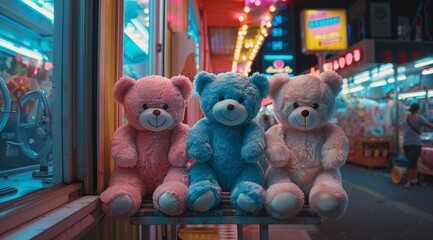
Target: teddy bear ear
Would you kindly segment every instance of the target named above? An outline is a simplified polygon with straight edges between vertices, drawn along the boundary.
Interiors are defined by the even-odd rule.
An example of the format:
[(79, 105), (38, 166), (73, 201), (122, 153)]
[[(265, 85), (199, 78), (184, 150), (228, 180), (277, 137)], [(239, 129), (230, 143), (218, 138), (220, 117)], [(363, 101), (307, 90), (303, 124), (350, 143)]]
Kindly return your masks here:
[(250, 79), (250, 82), (254, 84), (259, 89), (261, 97), (264, 98), (266, 98), (269, 93), (270, 85), (269, 87), (269, 82), (266, 76), (263, 75), (256, 72), (257, 73), (254, 73)]
[(335, 95), (338, 95), (342, 89), (343, 83), (342, 77), (339, 74), (332, 70), (322, 72), (319, 76), (319, 78), (329, 86), (333, 91)]
[(124, 97), (128, 90), (134, 85), (136, 81), (133, 79), (127, 76), (124, 76), (120, 78), (115, 84), (112, 91), (115, 101), (119, 103), (119, 104), (123, 104)]
[(280, 90), (283, 85), (290, 80), (289, 75), (285, 73), (279, 73), (271, 76), (269, 81), (270, 83), (270, 88), (269, 97), (273, 100), (275, 96), (278, 91), (279, 90)]
[(182, 97), (187, 101), (191, 98), (192, 86), (190, 79), (182, 75), (178, 75), (180, 76), (175, 76), (171, 78), (172, 84), (180, 90), (181, 92)]
[(201, 71), (195, 76), (194, 83), (195, 90), (199, 96), (202, 92), (205, 86), (210, 83), (214, 81), (216, 76), (214, 75), (216, 74), (211, 74), (205, 71)]

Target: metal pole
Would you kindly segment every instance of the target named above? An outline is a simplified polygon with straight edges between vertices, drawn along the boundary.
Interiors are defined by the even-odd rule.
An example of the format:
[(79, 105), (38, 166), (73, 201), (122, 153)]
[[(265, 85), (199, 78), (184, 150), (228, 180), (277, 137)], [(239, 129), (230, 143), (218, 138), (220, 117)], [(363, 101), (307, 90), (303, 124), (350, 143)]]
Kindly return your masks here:
[(318, 60), (318, 67), (321, 73), (322, 71), (323, 73), (324, 68), (323, 67), (324, 63), (325, 65), (327, 52), (316, 52), (316, 54), (315, 54)]
[(400, 139), (400, 134), (399, 132), (400, 128), (400, 124), (399, 117), (400, 119), (399, 106), (399, 100), (398, 98), (400, 89), (399, 84), (399, 82), (397, 78), (397, 67), (394, 63), (393, 67), (394, 71), (394, 78), (395, 88), (394, 95), (396, 111), (395, 112), (395, 120), (394, 125), (395, 129), (394, 140), (394, 153), (397, 157), (399, 154), (400, 144), (399, 137)]

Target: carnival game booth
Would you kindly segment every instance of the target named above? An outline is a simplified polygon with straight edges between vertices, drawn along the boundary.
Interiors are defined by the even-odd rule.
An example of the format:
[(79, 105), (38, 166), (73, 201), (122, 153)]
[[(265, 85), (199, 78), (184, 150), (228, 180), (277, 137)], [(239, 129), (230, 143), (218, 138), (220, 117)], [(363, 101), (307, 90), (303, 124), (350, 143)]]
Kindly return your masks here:
[[(429, 99), (433, 94), (429, 89), (433, 89), (433, 82), (430, 67), (433, 67), (433, 42), (386, 40), (376, 40), (366, 39), (359, 42), (348, 49), (325, 60), (323, 66), (323, 70), (336, 70), (343, 78), (344, 84), (340, 101), (337, 106), (335, 122), (344, 130), (350, 141), (350, 153), (348, 157), (348, 162), (370, 167), (386, 167), (390, 166), (390, 160), (393, 155), (402, 155), (402, 123), (407, 112), (407, 105), (419, 98)], [(320, 70), (316, 67), (311, 67), (310, 74), (318, 74)], [(424, 111), (432, 111), (429, 104), (425, 104)]]
[(393, 145), (392, 132), (394, 131), (392, 123), (395, 120), (392, 118), (395, 101), (391, 100), (387, 102), (383, 102), (348, 94), (340, 96), (342, 102), (337, 110), (336, 123), (341, 127), (348, 137), (350, 145), (348, 160), (349, 162), (370, 167), (384, 167), (388, 166), (388, 159), (393, 150)]

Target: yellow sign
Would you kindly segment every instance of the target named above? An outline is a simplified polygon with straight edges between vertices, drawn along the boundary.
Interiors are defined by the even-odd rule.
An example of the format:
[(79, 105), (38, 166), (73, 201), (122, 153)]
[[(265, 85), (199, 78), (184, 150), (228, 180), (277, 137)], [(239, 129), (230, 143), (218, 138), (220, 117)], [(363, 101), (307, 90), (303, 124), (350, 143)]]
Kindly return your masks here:
[(316, 10), (303, 10), (301, 13), (301, 27), (302, 35), (301, 33), (302, 51), (308, 53), (322, 51), (339, 51), (347, 48), (347, 31), (346, 10), (340, 9), (331, 10), (323, 9)]

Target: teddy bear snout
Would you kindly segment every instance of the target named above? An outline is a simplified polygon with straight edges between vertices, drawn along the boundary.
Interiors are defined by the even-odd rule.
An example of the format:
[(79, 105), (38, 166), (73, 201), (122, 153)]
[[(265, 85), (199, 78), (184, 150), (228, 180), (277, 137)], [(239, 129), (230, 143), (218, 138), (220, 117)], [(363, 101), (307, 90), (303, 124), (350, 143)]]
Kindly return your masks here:
[(234, 105), (232, 104), (228, 104), (227, 106), (227, 110), (231, 111), (234, 110)]
[(307, 110), (303, 110), (302, 109), (301, 114), (303, 117), (307, 117), (309, 115), (309, 111)]
[(156, 109), (156, 110), (153, 111), (153, 115), (158, 116), (162, 113), (160, 111)]

